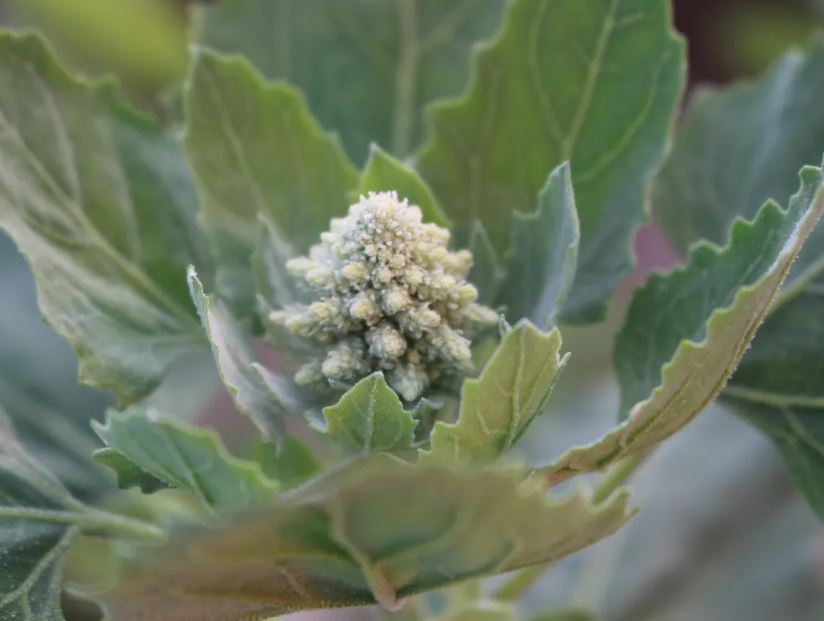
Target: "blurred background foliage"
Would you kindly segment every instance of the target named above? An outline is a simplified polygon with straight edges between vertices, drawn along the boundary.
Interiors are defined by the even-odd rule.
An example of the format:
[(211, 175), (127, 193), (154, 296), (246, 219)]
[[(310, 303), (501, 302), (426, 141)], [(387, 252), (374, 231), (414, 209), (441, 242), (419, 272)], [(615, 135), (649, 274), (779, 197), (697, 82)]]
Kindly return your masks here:
[[(779, 456), (763, 435), (719, 406), (714, 407), (656, 453), (633, 481), (634, 501), (643, 509), (638, 518), (618, 535), (552, 568), (524, 601), (527, 608), (581, 608), (609, 621), (730, 621), (824, 620), (824, 533), (805, 502), (792, 488)], [(229, 20), (245, 0), (223, 0), (197, 3), (184, 0), (0, 0), (0, 22), (7, 27), (41, 29), (74, 67), (91, 76), (116, 74), (125, 95), (141, 108), (173, 126), (180, 119), (178, 94), (186, 71), (189, 44), (205, 17)], [(67, 439), (64, 452), (47, 454), (48, 464), (82, 497), (108, 483), (107, 475), (93, 468), (87, 454), (95, 444), (87, 420), (99, 417), (110, 400), (76, 383), (76, 363), (68, 346), (42, 324), (29, 271), (9, 240), (0, 235), (0, 403), (17, 420), (23, 440), (36, 451), (44, 428)], [(823, 0), (676, 0), (675, 25), (689, 40), (690, 84), (723, 83), (760, 74), (786, 48), (804, 43), (812, 31), (824, 24)], [(565, 330), (566, 348), (575, 354), (552, 402), (553, 416), (541, 418), (522, 449), (527, 460), (544, 463), (570, 444), (589, 441), (615, 421), (618, 391), (612, 372), (610, 345), (621, 322), (630, 291), (653, 269), (670, 268), (676, 257), (652, 224), (636, 240), (638, 268), (616, 295), (608, 321), (594, 328)], [(232, 444), (241, 445), (245, 427), (236, 426), (229, 401), (215, 388), (210, 356), (181, 363), (154, 398), (163, 407), (222, 428), (237, 436)], [(322, 107), (312, 100), (312, 76), (285, 75), (311, 91), (308, 96), (322, 122), (353, 113), (333, 98)], [(374, 619), (394, 616), (372, 610), (301, 614), (301, 619)], [(459, 93), (469, 77), (450, 75), (431, 96)], [(234, 35), (213, 42), (226, 49), (243, 39), (243, 28), (267, 29), (271, 23), (240, 24)], [(309, 18), (290, 36), (323, 37), (323, 30)], [(283, 75), (262, 50), (253, 58), (268, 75)], [(501, 8), (496, 0), (481, 0), (494, 19)], [(484, 36), (494, 29), (494, 21), (481, 27)], [(410, 131), (419, 139), (420, 127)], [(178, 390), (186, 384), (185, 399)]]

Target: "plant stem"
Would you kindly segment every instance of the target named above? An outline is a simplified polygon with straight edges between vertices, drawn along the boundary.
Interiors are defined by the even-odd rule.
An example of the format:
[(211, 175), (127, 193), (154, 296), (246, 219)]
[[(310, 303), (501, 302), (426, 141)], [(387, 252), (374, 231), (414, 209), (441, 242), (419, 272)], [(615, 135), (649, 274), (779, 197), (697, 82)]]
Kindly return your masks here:
[[(651, 451), (642, 451), (624, 458), (615, 464), (603, 478), (593, 492), (591, 499), (592, 504), (596, 505), (602, 503), (615, 491), (627, 481), (648, 456)], [(517, 572), (494, 592), (494, 600), (510, 602), (519, 600), (535, 583), (545, 572), (551, 564), (540, 564)]]

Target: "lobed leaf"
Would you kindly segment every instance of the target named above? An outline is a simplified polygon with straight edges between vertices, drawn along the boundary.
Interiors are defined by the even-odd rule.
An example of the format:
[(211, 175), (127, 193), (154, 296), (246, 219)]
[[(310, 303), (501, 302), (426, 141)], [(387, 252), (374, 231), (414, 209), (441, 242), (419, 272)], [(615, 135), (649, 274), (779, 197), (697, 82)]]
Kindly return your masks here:
[(6, 230), (28, 260), (36, 281), (40, 308), (51, 327), (70, 342), (79, 358), (81, 381), (115, 394), (121, 404), (128, 404), (147, 394), (158, 384), (169, 364), (182, 354), (203, 347), (203, 336), (186, 297), (183, 276), (187, 263), (207, 264), (197, 243), (194, 222), (195, 201), (186, 168), (175, 142), (148, 120), (136, 114), (116, 98), (111, 83), (88, 83), (68, 74), (37, 35), (0, 33), (0, 227)]
[(406, 449), (410, 447), (414, 440), (417, 423), (412, 414), (404, 409), (399, 397), (387, 384), (382, 372), (376, 372), (361, 380), (344, 394), (335, 405), (324, 408), (323, 412), (326, 422), (326, 434), (348, 445), (354, 450), (366, 456), (374, 452), (386, 452)]
[(579, 227), (569, 165), (565, 162), (553, 170), (539, 194), (537, 208), (529, 213), (513, 212), (512, 238), (506, 258), (506, 273), (511, 276), (506, 279), (498, 301), (506, 307), (508, 320), (515, 322), (524, 316), (541, 328), (553, 324), (557, 314), (562, 308), (575, 276), (579, 238)]
[(600, 319), (604, 313), (604, 301), (631, 267), (630, 240), (644, 216), (645, 186), (661, 160), (683, 85), (683, 46), (670, 27), (670, 3), (665, 0), (516, 0), (510, 3), (505, 23), (495, 40), (475, 53), (471, 85), (461, 99), (432, 106), (430, 138), (418, 156), (419, 169), (456, 223), (461, 241), (466, 241), (475, 218), (481, 221), (499, 253), (504, 253), (513, 233), (512, 211), (531, 212), (537, 193), (546, 180), (547, 172), (565, 161), (571, 162), (581, 233), (577, 275), (561, 317), (569, 322)]
[(431, 190), (418, 173), (397, 160), (374, 144), (370, 148), (369, 156), (357, 187), (357, 194), (364, 195), (371, 191), (396, 191), (400, 199), (408, 199), (410, 204), (420, 206), (423, 216), (423, 222), (431, 222), (447, 228), (451, 225), (446, 217)]
[(327, 227), (330, 218), (345, 213), (349, 194), (357, 182), (357, 173), (335, 138), (325, 133), (311, 116), (299, 91), (282, 82), (268, 83), (244, 60), (238, 57), (225, 57), (207, 50), (200, 50), (196, 55), (185, 90), (186, 125), (184, 141), (200, 197), (202, 221), (218, 262), (217, 291), (229, 301), (235, 311), (250, 312), (254, 307), (254, 292), (249, 264), (257, 239), (259, 218), (263, 218), (298, 251), (305, 251)]
[(198, 38), (207, 45), (229, 52), (241, 52), (268, 77), (287, 80), (305, 92), (311, 109), (324, 126), (340, 131), (348, 153), (360, 163), (366, 158), (372, 142), (386, 146), (393, 155), (405, 158), (420, 141), (423, 133), (422, 109), (429, 101), (458, 92), (466, 78), (471, 45), (491, 34), (499, 21), (505, 0), (460, 0), (452, 3), (439, 0), (404, 0), (396, 3), (382, 0), (225, 0), (205, 9)]
[(104, 598), (109, 612), (117, 620), (134, 621), (161, 609), (166, 617), (176, 621), (203, 620), (228, 621), (272, 616), (306, 608), (335, 607), (376, 602), (394, 609), (404, 597), (464, 580), (561, 558), (614, 532), (631, 517), (623, 492), (594, 508), (580, 493), (546, 501), (542, 487), (516, 470), (489, 470), (459, 471), (442, 466), (413, 466), (385, 456), (355, 464), (279, 496), (271, 509), (221, 528), (210, 528), (183, 536), (173, 545), (132, 566), (119, 587)]
[(566, 363), (568, 355), (560, 357), (561, 335), (557, 327), (548, 333), (542, 333), (526, 320), (507, 333), (478, 378), (464, 380), (458, 420), (452, 424), (437, 421), (431, 435), (431, 449), (420, 454), (423, 462), (445, 460), (460, 464), (483, 463), (491, 462), (514, 445), (531, 423), (543, 410), (560, 372)]
[(105, 424), (93, 423), (94, 430), (109, 447), (124, 457), (129, 467), (124, 469), (123, 460), (109, 460), (107, 465), (116, 469), (119, 476), (133, 477), (132, 464), (169, 486), (189, 491), (208, 509), (217, 513), (241, 511), (270, 502), (279, 488), (277, 483), (267, 478), (257, 463), (238, 459), (230, 455), (214, 431), (189, 425), (163, 418), (153, 409), (134, 407), (122, 412), (108, 411)]
[(615, 364), (622, 392), (621, 411), (625, 421), (594, 444), (572, 449), (544, 471), (549, 481), (554, 483), (581, 472), (601, 469), (622, 457), (647, 450), (679, 430), (719, 394), (743, 355), (779, 290), (783, 281), (824, 209), (824, 185), (820, 168), (806, 167), (801, 170), (801, 190), (791, 200), (786, 211), (771, 201), (764, 205), (752, 222), (737, 220), (733, 225), (730, 243), (722, 249), (707, 243), (696, 245), (691, 252), (688, 264), (667, 275), (653, 275), (647, 284), (635, 294), (625, 324), (616, 341)]

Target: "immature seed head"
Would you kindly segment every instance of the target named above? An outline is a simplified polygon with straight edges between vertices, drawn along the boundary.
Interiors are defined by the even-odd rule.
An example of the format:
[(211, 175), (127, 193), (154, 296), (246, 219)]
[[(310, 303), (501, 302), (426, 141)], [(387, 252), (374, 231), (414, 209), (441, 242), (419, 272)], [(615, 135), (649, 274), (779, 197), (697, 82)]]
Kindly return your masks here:
[(312, 247), (308, 257), (294, 258), (287, 263), (288, 272), (305, 282), (317, 295), (317, 302), (272, 313), (271, 319), (296, 335), (327, 345), (325, 358), (308, 362), (295, 376), (300, 384), (328, 383), (332, 385), (351, 384), (374, 371), (383, 370), (390, 385), (408, 402), (419, 398), (425, 389), (443, 377), (471, 370), (470, 334), (478, 329), (498, 323), (497, 313), (476, 303), (478, 290), (465, 280), (473, 259), (468, 251), (449, 252), (449, 230), (422, 221), (421, 209), (399, 200), (395, 192), (370, 193), (351, 206), (346, 217), (332, 220), (330, 230), (322, 234), (320, 243)]

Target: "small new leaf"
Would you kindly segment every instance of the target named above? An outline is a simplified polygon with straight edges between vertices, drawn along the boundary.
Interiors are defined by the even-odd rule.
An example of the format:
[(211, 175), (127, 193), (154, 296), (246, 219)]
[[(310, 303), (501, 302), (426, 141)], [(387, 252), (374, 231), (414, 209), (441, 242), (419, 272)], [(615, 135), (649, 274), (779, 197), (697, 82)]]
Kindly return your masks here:
[(391, 156), (377, 146), (373, 144), (364, 170), (361, 175), (356, 194), (365, 196), (370, 192), (396, 191), (399, 198), (407, 198), (410, 204), (420, 206), (424, 222), (430, 222), (446, 228), (450, 227), (450, 222), (441, 209), (431, 190), (419, 174)]
[(343, 395), (337, 404), (324, 408), (323, 413), (327, 423), (326, 434), (347, 444), (354, 450), (364, 455), (374, 452), (384, 452), (402, 450), (410, 447), (414, 440), (414, 433), (417, 422), (409, 412), (405, 410), (397, 394), (387, 385), (382, 372), (376, 372), (360, 381)]
[(752, 222), (737, 220), (732, 227), (730, 243), (722, 249), (705, 242), (693, 247), (687, 266), (677, 269), (668, 275), (653, 275), (645, 286), (636, 292), (624, 326), (616, 341), (615, 364), (622, 391), (622, 413), (626, 418), (623, 423), (594, 444), (573, 448), (544, 471), (550, 483), (556, 483), (580, 472), (598, 470), (625, 456), (649, 449), (682, 428), (720, 393), (750, 343), (808, 236), (824, 210), (824, 187), (821, 168), (805, 167), (800, 171), (801, 189), (791, 200), (786, 211), (771, 201), (764, 205)]
[[(267, 478), (257, 463), (241, 460), (230, 455), (215, 432), (210, 429), (195, 427), (160, 417), (156, 411), (143, 408), (134, 407), (122, 412), (109, 411), (105, 424), (94, 423), (94, 429), (105, 443), (129, 462), (168, 485), (191, 492), (207, 509), (219, 513), (241, 511), (270, 502), (278, 490), (277, 483)], [(118, 468), (118, 474), (132, 476)], [(107, 465), (122, 466), (122, 462)]]
[(301, 407), (290, 390), (290, 382), (256, 363), (253, 345), (228, 306), (215, 296), (207, 296), (194, 270), (190, 267), (188, 274), (190, 293), (208, 337), (221, 378), (239, 410), (248, 416), (267, 438), (279, 441), (284, 436), (284, 419), (287, 415), (300, 411)]
[(430, 450), (420, 454), (423, 461), (448, 460), (461, 464), (492, 462), (518, 440), (537, 415), (543, 411), (552, 389), (569, 356), (560, 357), (561, 335), (557, 327), (548, 333), (543, 333), (527, 321), (523, 321), (506, 334), (479, 378), (466, 380), (463, 384), (459, 417), (455, 424), (437, 422), (432, 433)]
[(506, 258), (506, 273), (510, 276), (505, 279), (499, 302), (507, 308), (507, 319), (514, 323), (525, 317), (541, 328), (551, 325), (562, 307), (575, 276), (579, 237), (579, 226), (573, 191), (569, 163), (564, 163), (553, 170), (539, 194), (537, 210), (528, 213), (514, 212), (513, 217), (512, 239)]

